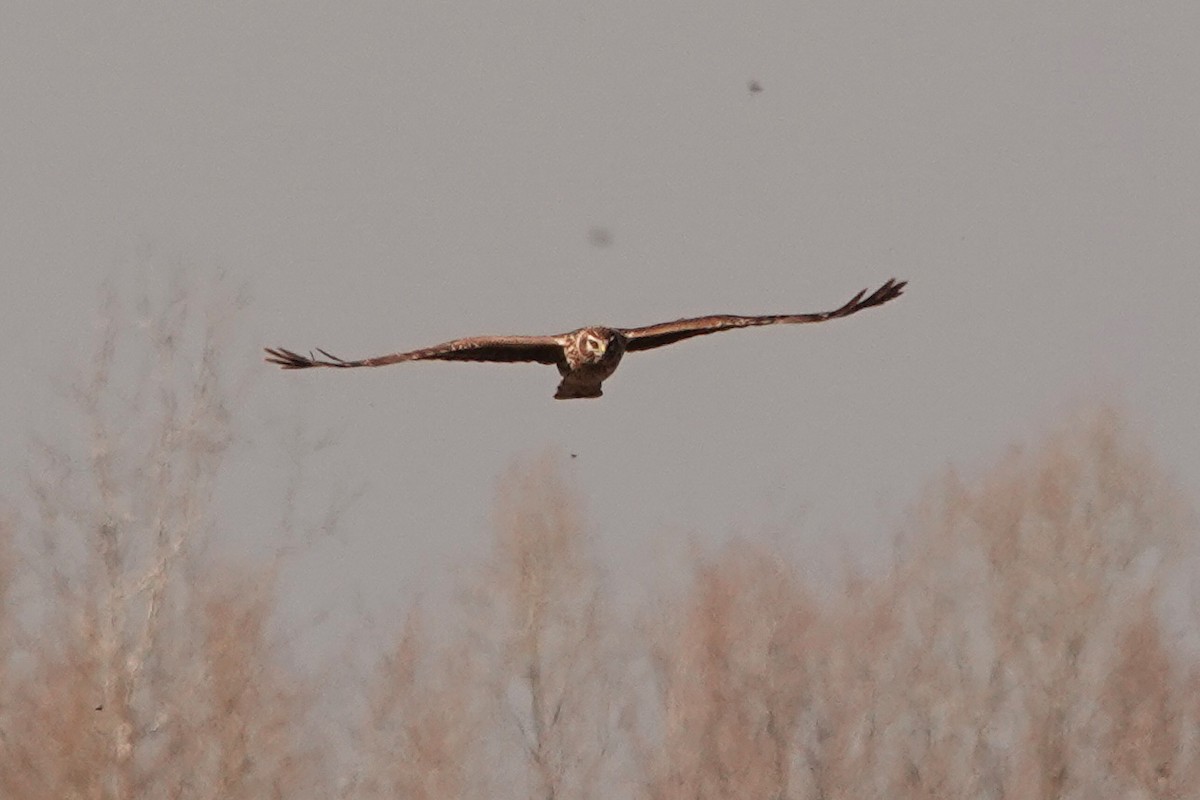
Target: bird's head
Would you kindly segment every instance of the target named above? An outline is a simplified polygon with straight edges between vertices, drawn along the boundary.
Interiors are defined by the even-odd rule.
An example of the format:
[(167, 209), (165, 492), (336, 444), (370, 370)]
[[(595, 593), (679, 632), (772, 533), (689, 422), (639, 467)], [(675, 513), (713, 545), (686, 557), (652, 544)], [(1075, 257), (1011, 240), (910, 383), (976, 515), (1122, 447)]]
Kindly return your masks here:
[(603, 356), (608, 346), (608, 339), (597, 331), (589, 331), (585, 333), (583, 340), (583, 349), (588, 356), (598, 358)]

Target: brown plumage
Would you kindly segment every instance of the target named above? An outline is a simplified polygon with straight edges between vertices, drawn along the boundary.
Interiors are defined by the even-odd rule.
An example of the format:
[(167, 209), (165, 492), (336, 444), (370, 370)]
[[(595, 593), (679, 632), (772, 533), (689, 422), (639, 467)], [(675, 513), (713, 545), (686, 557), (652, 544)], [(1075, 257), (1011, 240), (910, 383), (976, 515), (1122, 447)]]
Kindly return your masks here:
[(832, 311), (799, 314), (751, 316), (721, 315), (682, 319), (638, 328), (587, 327), (555, 336), (483, 336), (458, 339), (427, 348), (349, 362), (318, 349), (323, 358), (302, 355), (282, 348), (267, 348), (267, 361), (285, 369), (374, 367), (419, 360), (450, 360), (500, 362), (533, 362), (556, 365), (562, 378), (555, 395), (557, 399), (593, 398), (602, 396), (601, 383), (614, 372), (624, 353), (665, 346), (687, 338), (738, 328), (776, 324), (792, 324), (818, 322), (849, 316), (864, 309), (883, 304), (901, 295), (907, 282), (893, 279), (869, 295), (863, 290), (842, 306)]

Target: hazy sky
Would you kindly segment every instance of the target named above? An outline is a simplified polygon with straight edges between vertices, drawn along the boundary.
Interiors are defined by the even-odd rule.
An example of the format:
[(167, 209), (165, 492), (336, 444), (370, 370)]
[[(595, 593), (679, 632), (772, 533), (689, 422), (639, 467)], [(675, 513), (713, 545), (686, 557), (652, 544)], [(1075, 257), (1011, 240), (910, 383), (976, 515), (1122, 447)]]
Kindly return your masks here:
[[(5, 1), (0, 8), (0, 332), (8, 378), (0, 399), (4, 491), (19, 491), (27, 431), (61, 430), (52, 385), (91, 352), (100, 280), (162, 274), (182, 263), (200, 284), (220, 270), (254, 296), (229, 355), (231, 371), (263, 370), (236, 417), (243, 435), (222, 500), (245, 537), (270, 537), (290, 463), (284, 442), (300, 419), (338, 439), (308, 463), (314, 514), (335, 486), (363, 489), (344, 521), (346, 537), (309, 556), (307, 599), (316, 606), (361, 591), (369, 604), (399, 602), (485, 543), (496, 477), (514, 458), (561, 447), (613, 569), (634, 575), (674, 541), (716, 541), (734, 532), (782, 531), (817, 565), (880, 542), (925, 482), (950, 461), (977, 467), (1090, 398), (1122, 400), (1192, 496), (1200, 482), (1200, 356), (1200, 4), (1193, 2), (634, 2), (95, 2)], [(374, 355), (476, 333), (555, 333), (587, 324), (638, 325), (694, 314), (820, 311), (894, 275), (911, 281), (903, 299), (844, 322), (730, 333), (626, 358), (600, 401), (555, 402), (553, 367), (432, 363), (354, 372), (281, 373), (259, 365), (262, 346), (323, 347), (348, 358)], [(593, 228), (611, 232), (607, 247), (588, 239)]]

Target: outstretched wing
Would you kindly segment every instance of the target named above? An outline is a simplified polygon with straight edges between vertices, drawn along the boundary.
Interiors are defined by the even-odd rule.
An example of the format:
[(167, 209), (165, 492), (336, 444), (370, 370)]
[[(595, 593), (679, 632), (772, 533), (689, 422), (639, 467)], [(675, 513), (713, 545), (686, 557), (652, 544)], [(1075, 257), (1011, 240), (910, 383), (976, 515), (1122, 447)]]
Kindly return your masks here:
[(496, 362), (534, 362), (553, 365), (563, 359), (563, 347), (555, 336), (483, 336), (458, 339), (427, 348), (355, 361), (346, 361), (323, 350), (317, 350), (324, 358), (313, 357), (312, 353), (306, 356), (281, 348), (266, 348), (268, 362), (280, 365), (283, 369), (301, 369), (315, 367), (375, 367), (417, 360), (450, 360)]
[(626, 351), (644, 350), (664, 346), (691, 337), (737, 328), (775, 324), (790, 324), (820, 322), (848, 316), (867, 308), (883, 304), (901, 295), (907, 282), (892, 279), (868, 296), (865, 289), (837, 310), (804, 314), (752, 316), (720, 315), (683, 319), (644, 327), (620, 330), (628, 339)]

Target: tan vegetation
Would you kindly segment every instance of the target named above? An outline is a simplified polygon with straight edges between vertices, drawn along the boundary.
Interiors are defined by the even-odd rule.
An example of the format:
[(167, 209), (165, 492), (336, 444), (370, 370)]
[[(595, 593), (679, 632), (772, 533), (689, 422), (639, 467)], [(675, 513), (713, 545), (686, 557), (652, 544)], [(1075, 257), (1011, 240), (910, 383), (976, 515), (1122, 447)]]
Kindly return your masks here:
[[(360, 686), (336, 686), (301, 678), (280, 657), (272, 631), (277, 563), (228, 565), (208, 553), (214, 484), (231, 438), (226, 396), (217, 374), (218, 343), (203, 334), (192, 358), (183, 306), (171, 305), (149, 328), (155, 358), (138, 368), (119, 364), (122, 327), (109, 327), (90, 379), (75, 395), (89, 432), (83, 454), (45, 445), (31, 482), (32, 513), (9, 515), (0, 525), (0, 798), (68, 798), (587, 798), (1185, 798), (1200, 786), (1200, 665), (1186, 643), (1197, 622), (1185, 614), (1196, 522), (1116, 413), (1086, 414), (1029, 452), (1013, 451), (977, 481), (947, 475), (931, 487), (904, 528), (891, 569), (847, 580), (837, 592), (807, 585), (799, 569), (764, 542), (738, 540), (692, 562), (685, 586), (626, 620), (612, 606), (581, 507), (552, 458), (517, 467), (499, 483), (491, 557), (467, 582), (451, 612), (416, 608)], [(313, 719), (322, 692), (355, 692), (347, 704), (362, 711), (341, 721)], [(116, 392), (111, 377), (124, 368), (141, 377), (133, 394)]]

